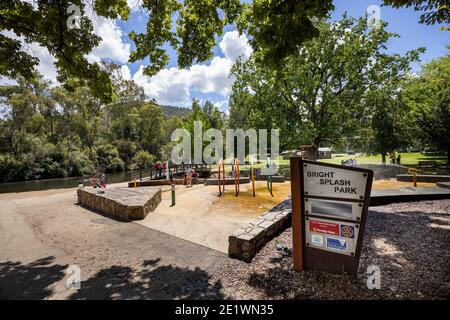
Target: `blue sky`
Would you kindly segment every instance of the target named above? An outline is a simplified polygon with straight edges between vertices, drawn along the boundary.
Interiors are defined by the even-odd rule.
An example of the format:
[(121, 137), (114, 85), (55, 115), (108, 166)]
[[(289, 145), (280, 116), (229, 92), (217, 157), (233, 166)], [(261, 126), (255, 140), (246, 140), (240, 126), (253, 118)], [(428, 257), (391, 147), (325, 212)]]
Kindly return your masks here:
[[(213, 51), (215, 56), (209, 61), (193, 65), (190, 69), (184, 70), (177, 69), (177, 56), (173, 49), (166, 47), (170, 57), (169, 65), (152, 78), (142, 75), (142, 67), (149, 62), (145, 60), (134, 63), (128, 63), (128, 56), (135, 46), (128, 37), (129, 31), (145, 32), (146, 28), (147, 17), (142, 11), (133, 10), (129, 20), (125, 22), (118, 20), (109, 20), (97, 17), (87, 10), (86, 14), (92, 18), (95, 33), (104, 40), (88, 56), (90, 61), (110, 60), (120, 65), (124, 77), (131, 79), (143, 87), (148, 97), (155, 99), (158, 103), (186, 107), (190, 107), (193, 98), (203, 101), (210, 100), (222, 111), (226, 111), (228, 107), (228, 100), (233, 79), (229, 79), (229, 71), (238, 56), (248, 57), (252, 52), (245, 36), (239, 36), (232, 26), (227, 26), (221, 36), (217, 38), (217, 45)], [(450, 44), (450, 31), (440, 31), (438, 25), (430, 26), (419, 24), (420, 13), (416, 12), (412, 9), (396, 9), (389, 7), (382, 7), (382, 0), (360, 0), (356, 1), (344, 0), (334, 0), (335, 9), (331, 16), (331, 20), (339, 20), (346, 11), (349, 16), (358, 17), (363, 16), (370, 5), (376, 5), (380, 7), (381, 19), (389, 23), (388, 30), (399, 34), (401, 38), (393, 38), (388, 42), (388, 52), (403, 54), (408, 51), (420, 47), (426, 47), (426, 52), (421, 56), (423, 64), (435, 58), (445, 55), (447, 51), (446, 46)], [(54, 59), (47, 50), (36, 44), (25, 45), (23, 50), (27, 50), (40, 59), (39, 70), (45, 78), (56, 81), (56, 71), (53, 64)], [(415, 72), (420, 71), (420, 63), (412, 66)], [(126, 0), (131, 4), (137, 0)], [(6, 79), (0, 79), (0, 83), (4, 83)]]
[[(408, 51), (420, 47), (424, 47), (428, 50), (421, 57), (423, 63), (427, 63), (432, 59), (446, 54), (446, 45), (450, 44), (449, 39), (450, 32), (440, 31), (438, 25), (427, 26), (418, 23), (421, 14), (410, 8), (398, 9), (382, 6), (382, 1), (377, 1), (373, 0), (369, 1), (361, 0), (357, 1), (341, 0), (334, 0), (335, 9), (331, 16), (333, 20), (339, 20), (345, 12), (354, 17), (358, 17), (365, 14), (369, 6), (376, 5), (380, 7), (381, 19), (389, 23), (388, 30), (399, 34), (401, 38), (394, 38), (389, 41), (388, 46), (388, 52), (403, 54)], [(164, 104), (171, 104), (188, 107), (192, 98), (196, 98), (202, 100), (211, 100), (220, 108), (225, 111), (228, 105), (227, 103), (229, 92), (220, 86), (212, 86), (211, 90), (200, 90), (194, 85), (186, 84), (171, 91), (170, 75), (166, 75), (163, 79), (169, 82), (166, 86), (166, 90), (174, 92), (172, 96), (166, 96), (160, 100), (153, 92), (153, 96), (158, 101)], [(129, 22), (120, 25), (126, 33), (134, 29), (138, 31), (144, 31), (146, 19), (137, 12), (134, 12)], [(168, 68), (177, 68), (177, 57), (175, 52), (170, 48), (168, 48), (171, 59)], [(138, 72), (142, 62), (129, 64), (131, 74)], [(215, 58), (226, 58), (220, 47), (216, 46), (214, 50)], [(145, 82), (139, 81), (148, 92), (148, 87), (158, 85), (156, 81), (151, 85)], [(420, 64), (417, 63), (412, 66), (414, 71), (420, 70)], [(183, 99), (176, 95), (183, 95), (179, 89), (183, 87), (185, 94)], [(205, 81), (216, 81), (219, 79), (210, 79), (205, 75)], [(208, 66), (210, 62), (209, 60), (201, 65)], [(228, 27), (225, 32), (233, 30), (233, 27)], [(222, 37), (219, 37), (218, 42), (224, 41)], [(230, 86), (232, 82), (228, 82), (224, 84)], [(208, 75), (208, 69), (206, 66), (205, 71)], [(222, 75), (226, 75), (226, 71)]]
[[(388, 45), (388, 52), (403, 54), (408, 51), (420, 47), (424, 47), (428, 50), (421, 57), (423, 63), (427, 63), (433, 59), (444, 55), (448, 53), (445, 46), (450, 44), (450, 31), (439, 31), (439, 25), (434, 25), (428, 26), (423, 24), (419, 24), (420, 13), (415, 11), (411, 8), (406, 8), (398, 9), (382, 6), (382, 1), (374, 1), (360, 0), (356, 1), (346, 0), (334, 0), (335, 10), (332, 15), (332, 19), (339, 19), (345, 11), (351, 16), (357, 17), (364, 14), (370, 5), (377, 5), (380, 7), (381, 19), (388, 22), (388, 31), (398, 33), (400, 38), (391, 39)], [(416, 71), (420, 69), (420, 65), (417, 64), (412, 67)]]
[[(354, 17), (358, 17), (364, 15), (368, 7), (372, 5), (376, 5), (380, 7), (381, 18), (389, 23), (388, 30), (397, 33), (402, 37), (393, 39), (389, 42), (388, 51), (403, 54), (408, 51), (419, 47), (423, 47), (427, 48), (427, 52), (422, 56), (422, 62), (426, 63), (447, 53), (446, 46), (450, 44), (450, 32), (440, 31), (438, 25), (432, 25), (430, 26), (418, 23), (420, 16), (420, 12), (416, 12), (411, 8), (407, 8), (397, 9), (386, 6), (382, 6), (382, 1), (370, 0), (360, 0), (356, 1), (348, 0), (334, 0), (335, 9), (331, 16), (333, 20), (339, 20), (345, 12)], [(145, 18), (139, 19), (140, 13), (134, 12), (129, 21), (119, 23), (123, 31), (127, 34), (132, 30), (139, 32), (145, 32)], [(176, 52), (168, 46), (167, 48), (171, 59), (168, 67), (177, 67), (177, 59)], [(142, 62), (138, 62), (130, 65), (130, 69), (133, 73), (137, 71)], [(214, 53), (218, 56), (223, 57), (219, 47), (215, 46)], [(134, 49), (134, 47), (128, 37), (124, 37), (126, 41), (130, 43)], [(233, 30), (233, 27), (229, 26), (224, 32)], [(414, 69), (417, 70), (421, 67), (415, 64)]]

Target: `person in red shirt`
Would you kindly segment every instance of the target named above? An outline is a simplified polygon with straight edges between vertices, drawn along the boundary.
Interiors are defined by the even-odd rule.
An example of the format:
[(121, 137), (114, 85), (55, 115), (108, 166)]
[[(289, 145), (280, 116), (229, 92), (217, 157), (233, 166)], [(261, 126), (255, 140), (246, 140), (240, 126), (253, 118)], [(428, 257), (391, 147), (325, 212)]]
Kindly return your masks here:
[(157, 162), (153, 165), (153, 169), (154, 169), (156, 173), (155, 174), (155, 179), (158, 175), (160, 167), (160, 163), (158, 162)]

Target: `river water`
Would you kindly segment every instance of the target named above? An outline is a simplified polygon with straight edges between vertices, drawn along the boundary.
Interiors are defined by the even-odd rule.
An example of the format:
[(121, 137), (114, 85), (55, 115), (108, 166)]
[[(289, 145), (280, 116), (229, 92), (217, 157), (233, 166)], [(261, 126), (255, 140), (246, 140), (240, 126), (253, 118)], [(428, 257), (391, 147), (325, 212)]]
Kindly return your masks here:
[[(88, 178), (78, 177), (72, 177), (68, 178), (59, 178), (43, 180), (37, 180), (21, 182), (5, 183), (0, 183), (0, 193), (20, 192), (31, 191), (45, 190), (54, 189), (69, 188), (73, 188), (78, 186), (80, 182)], [(107, 174), (108, 179), (108, 183), (115, 183), (131, 181), (135, 179), (139, 179), (139, 171), (123, 171), (125, 172), (111, 173)], [(84, 181), (84, 185), (89, 185), (89, 181)]]
[[(5, 183), (0, 184), (0, 193), (20, 192), (67, 188), (73, 188), (78, 186), (83, 179), (82, 177), (73, 177), (69, 178), (62, 178), (43, 180), (38, 180), (21, 182)], [(407, 173), (407, 168), (402, 166), (392, 165), (361, 165), (361, 166), (374, 171), (374, 178), (375, 180), (395, 178), (397, 174)], [(135, 179), (139, 179), (139, 171), (126, 171), (124, 172), (113, 173), (107, 174), (109, 183), (116, 183), (132, 181)], [(288, 170), (280, 170), (280, 173), (289, 176), (289, 168), (287, 167)], [(143, 174), (143, 178), (148, 177), (148, 171)], [(84, 185), (90, 185), (90, 181), (84, 181)]]

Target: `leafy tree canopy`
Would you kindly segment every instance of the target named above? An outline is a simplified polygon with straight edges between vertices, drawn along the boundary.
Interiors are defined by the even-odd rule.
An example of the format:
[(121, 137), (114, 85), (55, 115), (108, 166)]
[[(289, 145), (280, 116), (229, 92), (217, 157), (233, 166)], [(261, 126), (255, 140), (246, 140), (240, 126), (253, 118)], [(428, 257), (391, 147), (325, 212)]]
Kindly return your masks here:
[(384, 3), (391, 6), (395, 8), (408, 7), (413, 7), (415, 11), (424, 11), (420, 17), (420, 23), (428, 24), (445, 23), (450, 23), (450, 5), (448, 0), (388, 0), (384, 0)]
[[(220, 36), (225, 25), (236, 23), (241, 32), (247, 32), (251, 36), (254, 49), (260, 54), (260, 59), (269, 65), (277, 65), (286, 57), (292, 54), (302, 42), (317, 35), (318, 31), (311, 22), (311, 17), (324, 17), (333, 8), (331, 0), (322, 1), (316, 0), (293, 1), (279, 0), (255, 0), (250, 4), (235, 0), (141, 0), (140, 5), (149, 15), (146, 32), (142, 33), (132, 31), (129, 35), (135, 44), (135, 49), (130, 56), (130, 62), (148, 59), (149, 63), (144, 69), (145, 74), (151, 76), (166, 66), (170, 59), (164, 47), (167, 43), (178, 52), (178, 65), (182, 68), (189, 67), (195, 62), (202, 62), (211, 58), (216, 36)], [(89, 87), (95, 95), (105, 102), (111, 102), (113, 89), (107, 71), (103, 70), (99, 64), (89, 63), (85, 56), (100, 43), (101, 38), (94, 34), (92, 22), (86, 15), (86, 2), (79, 0), (37, 1), (2, 0), (0, 6), (0, 75), (12, 78), (20, 76), (30, 80), (34, 68), (39, 62), (37, 58), (23, 50), (21, 43), (11, 32), (28, 43), (36, 43), (47, 49), (55, 58), (59, 82), (66, 83), (69, 78), (80, 78), (80, 84)], [(130, 13), (126, 0), (94, 0), (93, 9), (98, 16), (107, 18), (127, 20)], [(69, 29), (67, 24), (73, 12), (67, 9), (74, 4), (80, 9), (81, 17), (79, 21), (80, 28)]]
[(286, 149), (297, 149), (299, 145), (313, 143), (317, 148), (322, 143), (333, 144), (339, 141), (343, 136), (355, 135), (363, 120), (367, 124), (372, 111), (367, 108), (368, 93), (378, 90), (391, 83), (397, 83), (407, 75), (411, 61), (417, 61), (423, 49), (409, 51), (404, 56), (386, 53), (386, 44), (390, 38), (398, 35), (385, 31), (386, 23), (381, 23), (377, 28), (369, 29), (366, 18), (355, 19), (344, 16), (341, 20), (331, 24), (319, 20), (316, 25), (320, 30), (319, 36), (307, 42), (293, 55), (287, 59), (286, 67), (278, 73), (255, 63), (253, 59), (235, 64), (234, 71), (236, 78), (230, 99), (230, 127), (277, 128), (281, 130), (281, 146)]
[(411, 109), (411, 114), (415, 124), (414, 129), (416, 139), (422, 142), (424, 146), (431, 148), (437, 151), (446, 151), (448, 156), (448, 161), (450, 164), (450, 59), (450, 54), (432, 61), (423, 66), (421, 73), (417, 77), (412, 77), (405, 87), (404, 94), (405, 100)]

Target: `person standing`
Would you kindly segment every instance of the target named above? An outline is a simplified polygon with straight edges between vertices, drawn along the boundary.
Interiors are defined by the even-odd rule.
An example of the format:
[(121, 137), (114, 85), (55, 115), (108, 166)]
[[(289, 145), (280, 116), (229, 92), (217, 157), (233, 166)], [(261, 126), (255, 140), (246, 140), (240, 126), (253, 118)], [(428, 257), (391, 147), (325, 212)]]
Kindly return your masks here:
[(395, 164), (395, 151), (391, 151), (390, 154), (390, 162), (391, 164)]
[(187, 188), (192, 187), (192, 178), (193, 174), (192, 169), (188, 169), (186, 173), (187, 179), (187, 187), (189, 187)]
[(106, 188), (107, 182), (107, 175), (105, 173), (102, 173), (101, 177), (100, 175), (100, 187), (102, 188)]
[(163, 162), (162, 163), (162, 167), (161, 169), (162, 173), (166, 175), (166, 179), (169, 179), (167, 172), (167, 165), (165, 161)]

